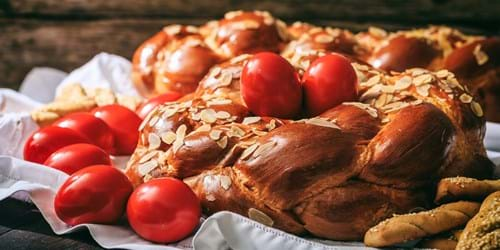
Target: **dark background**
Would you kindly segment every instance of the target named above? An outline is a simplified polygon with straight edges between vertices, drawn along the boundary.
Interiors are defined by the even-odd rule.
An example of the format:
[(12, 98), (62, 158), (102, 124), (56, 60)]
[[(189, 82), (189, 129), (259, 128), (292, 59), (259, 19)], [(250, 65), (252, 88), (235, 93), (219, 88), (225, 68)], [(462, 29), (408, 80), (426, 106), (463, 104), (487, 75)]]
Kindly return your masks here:
[(298, 20), (350, 29), (354, 31), (364, 30), (371, 25), (377, 25), (390, 30), (426, 26), (430, 24), (445, 24), (450, 25), (470, 34), (500, 35), (500, 0), (415, 0), (340, 0), (336, 1), (312, 0), (251, 1), (221, 0), (153, 0), (149, 1), (129, 0), (0, 0), (0, 86), (4, 87), (17, 88), (28, 71), (35, 66), (49, 66), (68, 71), (83, 64), (100, 51), (110, 52), (130, 58), (138, 45), (165, 25), (173, 23), (199, 24), (211, 19), (222, 17), (225, 11), (243, 9), (247, 10), (256, 9), (267, 10), (276, 16), (290, 22)]

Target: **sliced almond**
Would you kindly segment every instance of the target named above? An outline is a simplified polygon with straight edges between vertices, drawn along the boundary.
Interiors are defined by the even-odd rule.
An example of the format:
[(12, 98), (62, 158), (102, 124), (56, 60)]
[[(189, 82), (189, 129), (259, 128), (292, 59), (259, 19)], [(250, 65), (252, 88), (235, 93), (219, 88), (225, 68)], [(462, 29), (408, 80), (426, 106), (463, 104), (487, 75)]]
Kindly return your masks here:
[(250, 55), (248, 54), (243, 54), (232, 58), (230, 61), (231, 64), (236, 64), (243, 61), (248, 59), (249, 57), (250, 59)]
[(259, 144), (252, 144), (252, 145), (244, 150), (240, 158), (243, 160), (247, 159), (250, 155), (252, 155), (253, 152), (258, 148)]
[(162, 118), (165, 119), (170, 117), (177, 113), (178, 109), (178, 108), (177, 104), (176, 106), (171, 106), (166, 109), (162, 115)]
[(373, 86), (364, 93), (361, 95), (360, 100), (363, 101), (364, 101), (378, 97), (382, 92), (382, 86), (384, 85), (378, 84), (377, 84)]
[(459, 98), (462, 103), (471, 103), (473, 99), (473, 97), (465, 93), (461, 94)]
[(305, 121), (307, 124), (311, 124), (313, 125), (325, 127), (337, 129), (340, 129), (340, 127), (336, 124), (335, 123), (322, 118), (314, 117), (316, 118), (312, 118)]
[(209, 137), (213, 140), (219, 140), (222, 133), (222, 131), (220, 130), (211, 130), (209, 134)]
[(476, 116), (481, 117), (484, 115), (482, 108), (480, 104), (474, 101), (472, 101), (470, 105), (471, 105), (471, 109), (474, 113)]
[(276, 129), (276, 121), (277, 120), (273, 119), (267, 124), (266, 123), (266, 128), (270, 131), (274, 129), (275, 127)]
[(423, 85), (420, 85), (416, 87), (416, 92), (420, 95), (426, 97), (429, 95), (429, 90), (431, 87), (431, 85), (427, 84)]
[(259, 122), (261, 119), (261, 117), (254, 116), (256, 117), (245, 117), (242, 123), (243, 124), (247, 125)]
[(157, 167), (158, 165), (158, 161), (155, 160), (151, 160), (139, 165), (138, 168), (138, 172), (141, 177), (145, 176), (147, 174)]
[(200, 116), (201, 120), (207, 123), (213, 123), (217, 120), (216, 116), (216, 112), (212, 109), (205, 109), (201, 111)]
[(413, 84), (417, 86), (418, 86), (429, 83), (431, 82), (433, 78), (431, 74), (423, 74), (418, 76), (413, 79)]
[(209, 124), (205, 124), (201, 126), (196, 129), (196, 131), (201, 132), (207, 132), (211, 130), (211, 125)]
[(267, 226), (273, 226), (274, 222), (273, 219), (263, 212), (259, 210), (254, 208), (250, 208), (248, 211), (248, 217), (253, 220), (263, 224)]
[(210, 193), (211, 194), (206, 194), (205, 197), (206, 200), (209, 201), (215, 201), (216, 199), (214, 195)]
[(231, 117), (231, 114), (225, 111), (218, 111), (216, 114), (216, 118), (219, 119), (227, 119)]
[(375, 104), (375, 107), (379, 108), (383, 106), (387, 103), (387, 95), (384, 93), (382, 93), (376, 100), (374, 106)]
[(144, 163), (150, 160), (158, 154), (158, 151), (154, 150), (156, 151), (151, 151), (141, 157), (139, 161), (140, 164)]
[(395, 83), (394, 87), (396, 90), (400, 90), (407, 89), (412, 83), (412, 78), (409, 76), (405, 76), (401, 78)]
[(229, 176), (221, 175), (220, 178), (220, 183), (221, 187), (225, 190), (229, 190), (231, 186), (232, 182), (230, 177)]
[(440, 78), (444, 78), (449, 77), (447, 76), (451, 73), (448, 70), (444, 69), (442, 70), (438, 70), (440, 71), (436, 72), (436, 76)]
[(207, 104), (208, 106), (217, 105), (223, 105), (230, 104), (233, 102), (229, 99), (213, 99), (208, 101), (207, 100)]
[(330, 43), (334, 41), (334, 38), (330, 35), (324, 34), (320, 34), (318, 35), (314, 38), (315, 42), (322, 43), (327, 44), (325, 43)]
[(263, 153), (268, 151), (272, 149), (275, 145), (276, 143), (273, 141), (260, 145), (257, 149), (256, 149), (253, 155), (255, 157), (257, 157)]
[(246, 134), (245, 131), (237, 126), (231, 126), (230, 130), (230, 134), (233, 136), (238, 137), (242, 137)]
[(488, 55), (483, 51), (481, 49), (481, 45), (478, 45), (474, 48), (473, 53), (474, 55), (477, 63), (478, 65), (482, 65), (486, 63), (489, 59)]
[(380, 83), (381, 81), (381, 77), (380, 75), (376, 75), (370, 78), (363, 84), (361, 85), (363, 86), (370, 87)]
[(219, 147), (223, 149), (227, 147), (228, 141), (228, 137), (226, 136), (224, 136), (219, 140), (215, 142), (217, 143)]
[(231, 73), (223, 72), (220, 76), (218, 80), (219, 80), (219, 82), (218, 86), (225, 87), (225, 86), (229, 86), (232, 82), (232, 80), (233, 78)]
[(169, 145), (173, 143), (174, 142), (176, 138), (176, 134), (174, 132), (170, 131), (166, 132), (165, 132), (160, 135), (162, 141), (167, 144)]
[(152, 127), (159, 121), (159, 116), (153, 116), (150, 120), (148, 124), (151, 128)]
[(149, 149), (155, 149), (159, 148), (161, 144), (161, 140), (159, 136), (157, 134), (153, 133), (149, 133), (148, 135)]

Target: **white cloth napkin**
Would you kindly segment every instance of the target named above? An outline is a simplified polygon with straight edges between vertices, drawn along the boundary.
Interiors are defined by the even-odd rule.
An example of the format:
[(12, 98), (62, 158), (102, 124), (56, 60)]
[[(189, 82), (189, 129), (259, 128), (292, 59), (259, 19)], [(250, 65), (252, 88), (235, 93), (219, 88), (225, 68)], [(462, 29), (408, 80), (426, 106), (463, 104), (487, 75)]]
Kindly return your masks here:
[[(295, 249), (305, 250), (312, 249), (366, 249), (361, 242), (338, 242), (298, 237), (260, 224), (242, 216), (229, 212), (220, 212), (209, 217), (202, 223), (194, 236), (171, 245), (157, 245), (144, 240), (137, 236), (125, 222), (118, 225), (104, 225), (88, 224), (70, 227), (58, 219), (53, 209), (53, 199), (58, 188), (68, 176), (60, 171), (22, 160), (22, 148), (28, 136), (37, 129), (37, 125), (31, 119), (28, 112), (42, 103), (50, 101), (54, 96), (56, 88), (66, 84), (80, 82), (85, 87), (108, 87), (117, 93), (133, 95), (137, 94), (129, 78), (131, 66), (129, 61), (119, 56), (101, 53), (83, 66), (67, 75), (62, 72), (46, 68), (37, 68), (28, 74), (21, 88), (23, 94), (7, 89), (0, 89), (0, 200), (12, 196), (19, 199), (32, 201), (56, 234), (66, 234), (85, 227), (100, 246), (107, 248), (142, 249), (188, 249), (192, 248), (205, 250), (220, 249)], [(500, 165), (500, 124), (488, 124), (486, 142), (490, 158)], [(116, 165), (123, 168), (126, 162), (127, 157), (113, 158)]]

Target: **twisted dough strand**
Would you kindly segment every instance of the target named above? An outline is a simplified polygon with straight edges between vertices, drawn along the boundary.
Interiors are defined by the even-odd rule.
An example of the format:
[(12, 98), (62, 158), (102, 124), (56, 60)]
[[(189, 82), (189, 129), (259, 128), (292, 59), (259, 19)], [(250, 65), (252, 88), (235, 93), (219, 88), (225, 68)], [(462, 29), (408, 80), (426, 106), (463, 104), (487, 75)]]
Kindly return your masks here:
[(365, 245), (373, 247), (384, 247), (417, 239), (449, 230), (464, 224), (474, 216), (479, 210), (480, 204), (475, 202), (460, 201), (453, 203), (446, 204), (432, 210), (416, 213), (401, 215), (397, 215), (380, 223), (366, 232), (364, 239)]

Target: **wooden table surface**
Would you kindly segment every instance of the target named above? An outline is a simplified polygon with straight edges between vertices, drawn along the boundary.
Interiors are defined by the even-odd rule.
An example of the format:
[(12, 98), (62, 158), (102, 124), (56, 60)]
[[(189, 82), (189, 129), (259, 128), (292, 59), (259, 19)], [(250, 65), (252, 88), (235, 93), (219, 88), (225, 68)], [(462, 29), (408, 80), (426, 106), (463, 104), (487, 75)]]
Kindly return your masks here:
[(54, 234), (49, 225), (45, 221), (40, 213), (34, 205), (9, 198), (0, 202), (0, 249), (16, 250), (27, 249), (31, 250), (38, 249), (56, 250), (57, 249), (102, 249), (91, 237), (87, 230), (60, 236)]

